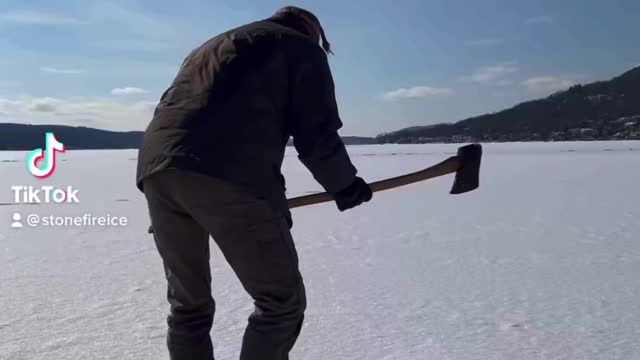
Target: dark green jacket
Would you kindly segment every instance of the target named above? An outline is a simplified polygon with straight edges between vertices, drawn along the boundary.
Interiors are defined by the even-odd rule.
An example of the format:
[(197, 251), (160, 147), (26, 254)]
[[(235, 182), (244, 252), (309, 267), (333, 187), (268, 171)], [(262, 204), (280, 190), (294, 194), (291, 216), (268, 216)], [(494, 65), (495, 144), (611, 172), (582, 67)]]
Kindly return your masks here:
[(334, 91), (334, 85), (326, 54), (320, 46), (301, 33), (268, 20), (263, 20), (236, 28), (213, 38), (191, 52), (184, 61), (173, 82), (162, 96), (144, 136), (138, 157), (137, 184), (142, 192), (144, 178), (164, 168), (179, 168), (225, 179), (249, 189), (258, 196), (270, 199), (281, 206), (285, 204), (285, 185), (281, 170), (286, 144), (291, 136), (300, 159), (327, 192), (336, 192), (348, 186), (355, 178), (357, 172), (337, 131), (343, 126), (338, 112)]

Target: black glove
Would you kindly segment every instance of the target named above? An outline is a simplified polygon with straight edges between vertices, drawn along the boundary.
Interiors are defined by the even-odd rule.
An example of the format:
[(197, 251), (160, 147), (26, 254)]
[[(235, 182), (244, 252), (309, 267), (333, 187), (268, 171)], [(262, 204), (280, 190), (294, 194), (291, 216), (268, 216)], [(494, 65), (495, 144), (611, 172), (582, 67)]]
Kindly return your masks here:
[(367, 183), (360, 177), (356, 177), (352, 184), (346, 188), (338, 192), (333, 194), (334, 199), (338, 208), (341, 212), (353, 208), (371, 200), (373, 194), (371, 189)]

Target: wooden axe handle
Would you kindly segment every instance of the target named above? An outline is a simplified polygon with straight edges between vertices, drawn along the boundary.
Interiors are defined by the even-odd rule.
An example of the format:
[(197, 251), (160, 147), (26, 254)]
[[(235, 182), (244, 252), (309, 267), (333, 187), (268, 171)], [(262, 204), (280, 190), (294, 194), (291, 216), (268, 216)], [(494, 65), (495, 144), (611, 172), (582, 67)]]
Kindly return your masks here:
[[(373, 192), (382, 191), (442, 176), (456, 172), (460, 166), (458, 157), (454, 156), (426, 169), (404, 175), (377, 181), (369, 184)], [(288, 199), (288, 204), (290, 209), (306, 206), (332, 201), (335, 199), (328, 193), (324, 192), (322, 193), (312, 194)]]
[[(399, 176), (378, 181), (369, 184), (373, 192), (378, 192), (442, 176), (456, 172), (460, 166), (460, 162), (458, 156), (454, 156), (426, 169), (404, 175)], [(312, 194), (288, 199), (288, 204), (290, 209), (328, 202), (335, 200), (329, 193), (324, 192), (322, 193)], [(153, 234), (153, 229), (151, 226), (147, 229), (149, 234)]]

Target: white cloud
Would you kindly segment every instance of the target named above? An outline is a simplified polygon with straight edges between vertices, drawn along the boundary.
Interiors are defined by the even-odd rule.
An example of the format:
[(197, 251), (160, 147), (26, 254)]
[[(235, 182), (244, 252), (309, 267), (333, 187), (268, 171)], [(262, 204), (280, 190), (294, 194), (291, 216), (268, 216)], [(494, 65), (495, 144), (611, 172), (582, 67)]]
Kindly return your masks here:
[(62, 102), (61, 100), (54, 98), (46, 97), (44, 98), (39, 98), (31, 99), (33, 100), (26, 105), (28, 110), (32, 112), (52, 113), (56, 112), (57, 108)]
[(402, 88), (394, 90), (387, 92), (382, 95), (383, 100), (388, 101), (396, 101), (404, 99), (424, 99), (442, 96), (447, 96), (453, 94), (453, 90), (446, 88), (437, 88), (425, 86), (415, 86), (417, 87), (406, 88)]
[(529, 18), (525, 20), (525, 24), (529, 25), (544, 24), (552, 24), (554, 21), (553, 17), (546, 15), (542, 16), (537, 16)]
[(150, 15), (147, 13), (137, 12), (118, 5), (112, 2), (100, 2), (91, 9), (91, 18), (96, 24), (107, 23), (111, 26), (119, 25), (120, 29), (136, 37), (147, 38), (152, 38), (158, 40), (164, 39), (167, 40), (175, 38), (176, 33), (176, 29), (163, 20), (170, 20), (170, 18), (166, 19)]
[(133, 87), (124, 87), (122, 88), (116, 88), (111, 91), (112, 96), (113, 95), (136, 95), (145, 94), (148, 92), (147, 91), (141, 88)]
[(565, 90), (575, 84), (575, 82), (569, 79), (551, 76), (541, 76), (539, 77), (533, 77), (526, 80), (521, 83), (527, 90), (529, 92), (536, 95), (548, 94), (556, 92), (561, 90)]
[(21, 97), (19, 98), (0, 98), (0, 114), (13, 122), (23, 123), (67, 125), (72, 124), (90, 124), (94, 127), (111, 130), (143, 130), (152, 117), (155, 103), (150, 101), (122, 102), (104, 98), (63, 98), (41, 97)]
[(503, 43), (503, 39), (490, 37), (488, 38), (484, 38), (473, 40), (467, 41), (466, 44), (470, 46), (491, 46), (498, 45)]
[(89, 18), (97, 31), (96, 36), (90, 41), (90, 45), (98, 48), (131, 51), (159, 51), (173, 48), (183, 45), (185, 41), (184, 36), (189, 30), (193, 24), (179, 26), (176, 22), (176, 18), (159, 16), (135, 11), (112, 2), (101, 2), (96, 4), (89, 10)]
[(57, 14), (47, 13), (32, 11), (16, 11), (10, 12), (0, 13), (0, 24), (4, 23), (26, 25), (48, 25), (52, 26), (59, 25), (63, 25), (82, 24), (83, 22), (75, 18)]
[(82, 19), (63, 14), (28, 10), (5, 12), (0, 12), (0, 24), (61, 26), (68, 25), (88, 24), (92, 26), (84, 28), (82, 35), (87, 35), (86, 43), (93, 47), (112, 50), (139, 51), (159, 51), (184, 45), (188, 34), (194, 35), (193, 24), (186, 24), (174, 17), (155, 15), (130, 9), (113, 2), (103, 1), (101, 2), (92, 2), (86, 7), (87, 11)]
[(51, 67), (42, 67), (39, 69), (43, 72), (57, 74), (79, 74), (84, 73), (84, 70), (78, 69), (73, 69), (71, 68), (67, 69)]
[(91, 46), (103, 49), (108, 49), (130, 51), (160, 51), (173, 48), (176, 45), (170, 41), (163, 41), (144, 39), (119, 39), (115, 40), (104, 40), (94, 41), (89, 44)]
[(505, 63), (483, 67), (478, 69), (471, 75), (462, 77), (460, 80), (464, 81), (477, 83), (487, 85), (491, 85), (504, 86), (512, 84), (512, 80), (509, 79), (509, 76), (519, 71), (519, 69), (515, 62), (507, 62)]

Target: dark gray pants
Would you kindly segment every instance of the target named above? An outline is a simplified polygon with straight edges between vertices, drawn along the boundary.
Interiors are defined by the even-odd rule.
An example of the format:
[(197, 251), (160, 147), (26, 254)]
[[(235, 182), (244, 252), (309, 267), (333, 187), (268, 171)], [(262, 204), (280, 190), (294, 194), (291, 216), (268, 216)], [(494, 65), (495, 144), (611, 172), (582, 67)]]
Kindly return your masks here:
[(215, 303), (211, 293), (211, 277), (209, 263), (209, 235), (213, 238), (245, 289), (254, 300), (255, 310), (249, 317), (240, 356), (240, 360), (285, 360), (300, 334), (306, 302), (303, 281), (298, 268), (298, 258), (286, 218), (265, 200), (260, 199), (233, 185), (212, 177), (176, 170), (166, 170), (153, 175), (144, 181), (144, 190), (148, 203), (156, 246), (162, 258), (168, 285), (167, 297), (170, 305), (167, 340), (171, 360), (214, 360), (210, 335), (215, 309)]

